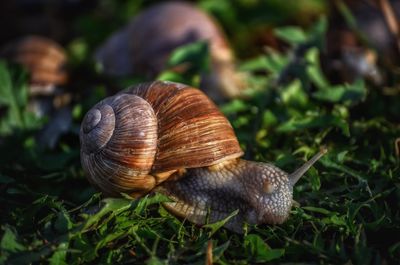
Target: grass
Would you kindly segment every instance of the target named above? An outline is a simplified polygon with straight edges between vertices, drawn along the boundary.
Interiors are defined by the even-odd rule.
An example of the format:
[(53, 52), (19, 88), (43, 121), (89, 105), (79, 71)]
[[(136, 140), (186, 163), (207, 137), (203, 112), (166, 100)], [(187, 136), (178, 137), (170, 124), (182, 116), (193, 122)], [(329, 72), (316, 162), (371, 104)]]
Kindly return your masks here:
[[(252, 90), (247, 99), (232, 100), (220, 106), (231, 122), (248, 159), (272, 162), (290, 173), (323, 146), (330, 150), (300, 181), (293, 192), (298, 205), (293, 208), (289, 220), (281, 225), (269, 225), (247, 226), (243, 236), (222, 228), (220, 223), (199, 227), (170, 215), (159, 204), (167, 199), (160, 195), (147, 196), (139, 200), (132, 200), (126, 197), (116, 199), (104, 198), (89, 185), (80, 166), (78, 133), (80, 121), (89, 107), (104, 96), (105, 86), (96, 81), (98, 77), (86, 54), (93, 40), (78, 39), (69, 46), (70, 55), (75, 61), (74, 69), (86, 68), (94, 75), (81, 81), (91, 87), (91, 96), (75, 103), (73, 107), (74, 122), (69, 132), (62, 137), (54, 150), (41, 149), (35, 141), (35, 136), (45, 120), (34, 119), (27, 110), (26, 75), (19, 69), (4, 63), (0, 65), (0, 105), (5, 111), (0, 121), (0, 264), (205, 264), (208, 247), (211, 243), (214, 264), (285, 263), (337, 264), (397, 264), (400, 260), (400, 159), (395, 153), (395, 141), (400, 135), (398, 96), (389, 96), (361, 79), (349, 84), (332, 85), (320, 68), (319, 57), (327, 25), (323, 18), (305, 30), (295, 26), (277, 28), (276, 35), (290, 47), (285, 52), (271, 51), (241, 63), (240, 68), (249, 73)], [(192, 58), (200, 70), (205, 66), (204, 42), (182, 48), (172, 57), (179, 62), (186, 56)], [(161, 74), (159, 78), (178, 80), (197, 85), (198, 79), (195, 71), (188, 76), (177, 76), (167, 72)], [(200, 1), (199, 4), (212, 9), (211, 1)], [(112, 80), (121, 84), (136, 82), (135, 80)], [(78, 23), (84, 23), (89, 18), (81, 17)], [(220, 19), (229, 24), (230, 18), (225, 17)]]

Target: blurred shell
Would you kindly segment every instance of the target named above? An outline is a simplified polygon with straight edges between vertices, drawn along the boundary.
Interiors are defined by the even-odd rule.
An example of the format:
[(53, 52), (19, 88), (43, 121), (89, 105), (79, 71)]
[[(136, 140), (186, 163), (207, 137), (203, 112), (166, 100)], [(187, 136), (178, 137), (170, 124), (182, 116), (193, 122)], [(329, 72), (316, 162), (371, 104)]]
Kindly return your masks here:
[(189, 3), (179, 2), (168, 2), (159, 4), (143, 11), (127, 26), (110, 37), (106, 42), (96, 53), (96, 58), (103, 66), (106, 73), (113, 75), (126, 75), (131, 73), (140, 74), (152, 78), (164, 70), (169, 56), (174, 49), (180, 46), (202, 40), (208, 40), (212, 62), (211, 74), (204, 77), (203, 82), (206, 93), (215, 99), (238, 96), (245, 87), (241, 75), (235, 72), (234, 57), (225, 36), (217, 22), (207, 14)]
[(106, 194), (115, 196), (124, 191), (134, 196), (139, 196), (150, 190), (165, 179), (169, 172), (173, 172), (181, 169), (201, 167), (213, 165), (225, 160), (239, 157), (243, 154), (230, 124), (210, 99), (197, 89), (175, 83), (158, 81), (143, 84), (130, 88), (112, 97), (107, 98), (94, 106), (86, 115), (82, 123), (80, 136), (82, 164), (91, 182)]
[(37, 139), (39, 146), (43, 147), (54, 148), (56, 145), (60, 136), (69, 130), (72, 122), (72, 116), (70, 107), (68, 106), (71, 100), (71, 94), (63, 91), (64, 90), (58, 86), (63, 85), (67, 82), (68, 77), (65, 67), (67, 60), (66, 54), (62, 47), (55, 42), (47, 38), (38, 36), (28, 36), (9, 43), (2, 48), (0, 52), (0, 56), (7, 59), (12, 62), (21, 64), (29, 73), (29, 102), (27, 107), (29, 111), (39, 117), (48, 116), (49, 120), (41, 130), (37, 133)]
[(16, 41), (11, 42), (1, 49), (1, 55), (11, 61), (22, 64), (28, 71), (30, 75), (30, 95), (49, 95), (54, 93), (55, 86), (65, 84), (67, 80), (67, 74), (65, 69), (66, 59), (65, 51), (58, 44), (51, 40), (43, 37), (35, 36), (28, 36)]

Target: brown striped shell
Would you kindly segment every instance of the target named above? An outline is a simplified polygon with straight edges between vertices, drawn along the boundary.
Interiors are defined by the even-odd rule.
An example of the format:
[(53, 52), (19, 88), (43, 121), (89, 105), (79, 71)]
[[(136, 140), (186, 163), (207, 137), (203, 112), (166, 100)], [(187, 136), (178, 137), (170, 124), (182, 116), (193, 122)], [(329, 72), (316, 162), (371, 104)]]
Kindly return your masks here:
[(48, 38), (36, 36), (29, 36), (7, 44), (1, 51), (1, 56), (6, 58), (14, 62), (22, 64), (28, 71), (30, 75), (31, 91), (30, 90), (31, 95), (45, 95), (52, 94), (54, 88), (49, 85), (61, 85), (66, 83), (67, 79), (67, 74), (65, 69), (66, 59), (65, 50), (56, 43)]
[(213, 102), (199, 90), (180, 84), (168, 82), (156, 81), (135, 86), (113, 96), (105, 99), (94, 106), (86, 115), (82, 123), (80, 135), (82, 165), (90, 181), (107, 195), (117, 195), (122, 192), (135, 196), (139, 196), (149, 191), (165, 179), (161, 177), (167, 173), (187, 168), (194, 168), (215, 165), (225, 160), (240, 157), (242, 152), (230, 123), (220, 112)]

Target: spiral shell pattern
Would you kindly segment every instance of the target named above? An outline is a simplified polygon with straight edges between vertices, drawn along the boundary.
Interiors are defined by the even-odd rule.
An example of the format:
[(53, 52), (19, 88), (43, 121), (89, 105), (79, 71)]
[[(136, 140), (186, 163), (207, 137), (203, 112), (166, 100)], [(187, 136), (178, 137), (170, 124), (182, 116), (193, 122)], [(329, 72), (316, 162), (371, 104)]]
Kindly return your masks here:
[(156, 81), (135, 86), (116, 95), (105, 99), (94, 106), (86, 115), (82, 123), (80, 135), (82, 165), (91, 183), (108, 195), (115, 196), (122, 192), (140, 196), (155, 187), (161, 181), (157, 176), (163, 173), (186, 168), (195, 168), (213, 165), (228, 159), (239, 157), (243, 154), (230, 124), (213, 103), (200, 90), (176, 83)]
[(101, 190), (110, 195), (116, 195), (120, 192), (136, 192), (139, 185), (139, 190), (150, 190), (155, 184), (154, 178), (147, 176), (151, 169), (156, 151), (157, 131), (157, 122), (156, 117), (151, 107), (146, 101), (135, 95), (119, 95), (105, 99), (94, 106), (86, 115), (82, 124), (80, 136), (81, 146), (81, 158), (83, 166), (91, 182)]

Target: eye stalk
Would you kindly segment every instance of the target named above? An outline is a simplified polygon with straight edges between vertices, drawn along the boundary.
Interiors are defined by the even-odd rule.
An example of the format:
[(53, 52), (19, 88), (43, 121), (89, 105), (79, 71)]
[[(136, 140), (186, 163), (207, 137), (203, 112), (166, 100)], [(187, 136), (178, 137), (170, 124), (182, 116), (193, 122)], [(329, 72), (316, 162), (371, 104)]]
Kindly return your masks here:
[(316, 161), (317, 162), (326, 152), (327, 154), (327, 149), (326, 147), (322, 147), (321, 150), (308, 161), (299, 168), (294, 172), (289, 175), (290, 184), (293, 186), (295, 185), (300, 178), (300, 177), (304, 175), (304, 173), (310, 169)]

